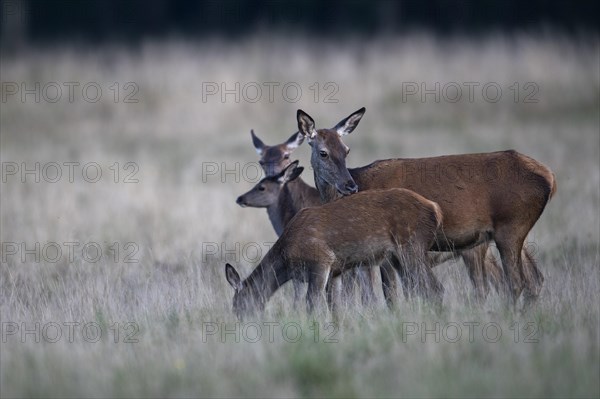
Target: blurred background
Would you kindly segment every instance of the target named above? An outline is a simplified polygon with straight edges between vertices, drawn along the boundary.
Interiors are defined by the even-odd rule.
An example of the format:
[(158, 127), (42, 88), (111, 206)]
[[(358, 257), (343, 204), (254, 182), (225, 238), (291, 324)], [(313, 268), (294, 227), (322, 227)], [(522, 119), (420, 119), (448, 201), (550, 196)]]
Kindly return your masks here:
[(495, 31), (506, 32), (546, 29), (570, 32), (598, 31), (597, 17), (600, 8), (595, 1), (534, 0), (525, 3), (514, 0), (499, 1), (487, 0), (477, 2), (438, 0), (424, 2), (413, 0), (398, 1), (390, 0), (365, 1), (361, 0), (334, 0), (326, 2), (311, 0), (293, 2), (281, 1), (232, 0), (195, 2), (179, 0), (78, 1), (62, 0), (44, 1), (22, 0), (2, 0), (3, 32), (6, 44), (22, 45), (29, 42), (48, 42), (82, 40), (95, 43), (116, 40), (133, 42), (150, 38), (156, 39), (171, 35), (199, 38), (215, 35), (236, 38), (261, 30), (278, 30), (319, 37), (367, 36), (423, 30), (444, 34), (462, 33), (469, 34), (483, 34)]
[[(1, 396), (266, 396), (399, 396), (463, 396), (468, 392), (499, 396), (598, 396), (600, 287), (600, 113), (599, 4), (595, 1), (342, 1), (169, 1), (165, 0), (83, 1), (0, 0), (0, 65), (1, 249), (0, 316), (3, 323), (96, 322), (107, 331), (115, 323), (136, 323), (140, 340), (136, 345), (84, 342), (32, 343), (15, 334), (2, 341)], [(200, 334), (206, 321), (234, 322), (230, 312), (232, 291), (223, 278), (223, 262), (234, 262), (246, 276), (277, 238), (264, 210), (239, 208), (234, 200), (262, 178), (249, 129), (267, 144), (281, 143), (297, 130), (296, 110), (302, 108), (315, 119), (318, 127), (329, 127), (364, 105), (368, 109), (358, 128), (344, 140), (352, 150), (347, 160), (349, 168), (392, 157), (419, 157), (514, 149), (547, 164), (556, 174), (559, 189), (527, 239), (546, 279), (539, 306), (528, 320), (547, 333), (538, 345), (513, 345), (512, 316), (498, 315), (499, 297), (493, 292), (483, 310), (472, 307), (472, 289), (461, 263), (449, 262), (434, 270), (446, 288), (446, 314), (439, 319), (408, 307), (389, 318), (350, 311), (338, 345), (315, 346), (310, 339), (295, 346), (285, 342), (231, 345), (207, 345)], [(483, 341), (458, 347), (448, 342), (403, 342), (395, 323), (406, 321), (497, 321), (505, 330), (503, 341), (494, 347)], [(266, 317), (290, 317), (289, 290), (285, 289), (270, 302)], [(313, 185), (308, 146), (304, 144), (292, 154), (306, 168), (301, 178)], [(397, 367), (409, 358), (411, 368)]]

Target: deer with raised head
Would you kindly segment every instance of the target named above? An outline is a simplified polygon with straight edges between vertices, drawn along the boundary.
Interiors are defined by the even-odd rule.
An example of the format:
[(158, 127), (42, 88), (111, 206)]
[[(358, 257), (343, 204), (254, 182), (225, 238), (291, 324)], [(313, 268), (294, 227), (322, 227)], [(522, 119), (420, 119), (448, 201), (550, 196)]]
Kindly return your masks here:
[[(237, 203), (242, 206), (259, 207), (265, 207), (276, 234), (280, 236), (289, 220), (302, 208), (321, 204), (319, 193), (315, 188), (305, 183), (299, 176), (303, 169), (290, 169), (287, 176), (281, 174), (291, 164), (290, 153), (303, 143), (304, 138), (299, 132), (295, 133), (284, 143), (271, 146), (265, 145), (255, 134), (251, 129), (252, 140), (257, 153), (260, 157), (259, 162), (265, 173), (265, 178), (279, 176), (279, 179), (264, 180), (264, 184), (259, 184), (254, 187), (258, 191), (264, 191), (260, 188), (268, 188), (259, 199), (257, 195), (252, 195), (253, 201), (248, 201), (248, 193), (237, 198)], [(261, 205), (268, 201), (269, 205)], [(292, 172), (297, 173), (292, 178)], [(268, 193), (270, 196), (263, 195)]]
[(473, 282), (485, 281), (483, 274), (486, 270), (483, 266), (489, 242), (494, 240), (501, 258), (504, 276), (502, 285), (508, 300), (514, 307), (521, 294), (525, 291), (525, 308), (533, 303), (539, 294), (543, 281), (543, 277), (532, 257), (523, 246), (527, 235), (556, 191), (555, 177), (549, 168), (537, 161), (513, 150), (499, 152), (443, 156), (428, 158), (379, 160), (362, 167), (350, 169), (346, 168), (346, 157), (350, 149), (342, 142), (342, 137), (355, 129), (365, 112), (364, 107), (339, 122), (333, 129), (317, 129), (314, 120), (302, 110), (297, 111), (298, 130), (305, 136), (311, 148), (311, 162), (314, 172), (315, 184), (323, 201), (327, 202), (362, 191), (398, 187), (409, 189), (439, 204), (444, 216), (444, 223), (431, 250), (438, 251), (450, 251), (462, 256)]
[[(278, 237), (290, 219), (302, 208), (321, 204), (319, 193), (315, 188), (305, 183), (301, 177), (287, 179), (285, 184), (277, 179), (264, 180), (264, 184), (257, 184), (253, 190), (260, 190), (265, 187), (268, 191), (252, 195), (253, 201), (249, 200), (250, 192), (238, 198), (237, 203), (242, 206), (257, 207), (266, 207), (269, 218)], [(284, 143), (273, 145), (267, 145), (251, 130), (252, 143), (259, 157), (259, 163), (263, 169), (267, 178), (279, 175), (292, 163), (290, 157), (292, 152), (301, 145), (305, 137), (299, 132), (293, 133)], [(375, 268), (357, 267), (344, 275), (344, 283), (336, 280), (336, 290), (340, 292), (342, 284), (352, 290), (355, 280), (358, 281), (362, 305), (368, 305), (373, 303), (375, 298), (374, 287), (377, 275)], [(301, 297), (301, 283), (294, 281), (294, 308)], [(269, 205), (262, 205), (265, 200), (269, 201)]]
[(232, 309), (240, 319), (249, 313), (263, 310), (267, 301), (281, 285), (291, 279), (308, 282), (307, 305), (309, 313), (320, 306), (329, 279), (338, 276), (347, 269), (362, 264), (377, 264), (389, 258), (403, 259), (402, 265), (399, 261), (392, 264), (408, 269), (401, 273), (424, 274), (428, 276), (425, 280), (433, 285), (423, 290), (436, 305), (441, 306), (444, 289), (435, 278), (427, 261), (426, 251), (433, 245), (442, 221), (442, 214), (437, 204), (409, 190), (395, 188), (386, 190), (372, 190), (359, 193), (332, 203), (301, 209), (285, 228), (281, 236), (246, 280), (242, 281), (234, 266), (226, 264), (226, 278), (235, 290)]

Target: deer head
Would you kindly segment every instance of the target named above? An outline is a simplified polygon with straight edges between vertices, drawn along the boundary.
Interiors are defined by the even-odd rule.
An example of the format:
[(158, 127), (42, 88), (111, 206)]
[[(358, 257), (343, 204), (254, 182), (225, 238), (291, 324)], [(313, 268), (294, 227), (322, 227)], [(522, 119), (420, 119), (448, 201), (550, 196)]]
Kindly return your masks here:
[(294, 180), (303, 172), (304, 168), (302, 167), (298, 167), (298, 161), (294, 161), (288, 165), (285, 169), (278, 174), (273, 176), (268, 176), (264, 178), (251, 189), (251, 190), (237, 198), (236, 203), (243, 207), (247, 206), (254, 207), (267, 207), (276, 203), (283, 187), (290, 181)]
[(311, 164), (314, 170), (315, 178), (315, 183), (322, 196), (325, 189), (329, 186), (333, 186), (341, 195), (348, 195), (358, 192), (358, 187), (352, 178), (346, 166), (345, 160), (350, 150), (342, 141), (341, 137), (350, 133), (355, 129), (365, 112), (365, 108), (363, 107), (338, 123), (335, 127), (328, 129), (316, 129), (315, 122), (308, 114), (301, 110), (297, 110), (297, 119), (299, 132), (306, 138), (311, 148)]
[(266, 176), (272, 176), (281, 173), (291, 162), (289, 158), (291, 153), (303, 143), (305, 137), (299, 132), (294, 133), (288, 140), (283, 143), (271, 146), (265, 145), (256, 135), (252, 129), (251, 131), (252, 141), (256, 151), (260, 157), (259, 162), (264, 171)]
[(233, 305), (232, 310), (239, 320), (242, 321), (244, 317), (257, 311), (257, 304), (249, 298), (249, 292), (250, 288), (246, 282), (242, 280), (238, 272), (231, 264), (227, 263), (225, 269), (226, 278), (235, 291), (233, 299)]

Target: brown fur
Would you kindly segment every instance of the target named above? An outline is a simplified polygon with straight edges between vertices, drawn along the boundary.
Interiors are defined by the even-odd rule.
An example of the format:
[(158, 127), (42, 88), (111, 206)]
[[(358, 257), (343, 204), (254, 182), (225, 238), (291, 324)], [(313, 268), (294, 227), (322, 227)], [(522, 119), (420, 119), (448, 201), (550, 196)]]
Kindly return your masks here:
[[(409, 190), (395, 188), (388, 190), (372, 190), (317, 207), (303, 209), (291, 220), (278, 240), (247, 279), (242, 283), (237, 272), (228, 264), (226, 270), (227, 279), (236, 290), (234, 298), (234, 311), (240, 316), (249, 311), (262, 309), (268, 299), (282, 284), (291, 279), (306, 281), (309, 285), (307, 299), (310, 312), (324, 295), (325, 287), (330, 276), (338, 275), (348, 268), (363, 263), (378, 263), (389, 257), (404, 257), (411, 260), (404, 265), (413, 269), (409, 272), (432, 274), (429, 266), (422, 266), (427, 259), (426, 250), (434, 244), (441, 221), (441, 212), (438, 205)], [(436, 285), (428, 290), (440, 304), (444, 290), (436, 279), (431, 279)]]
[[(312, 118), (302, 111), (298, 111), (298, 129), (307, 136), (312, 149), (311, 163), (314, 170), (316, 185), (323, 201), (331, 201), (356, 191), (357, 187), (362, 190), (402, 187), (412, 190), (439, 204), (444, 216), (444, 225), (432, 250), (458, 251), (462, 254), (479, 245), (487, 246), (490, 240), (495, 240), (501, 255), (508, 292), (515, 304), (524, 287), (529, 297), (540, 288), (526, 281), (526, 274), (542, 276), (529, 253), (521, 255), (525, 238), (541, 214), (556, 189), (554, 174), (543, 164), (513, 150), (492, 153), (453, 155), (429, 158), (381, 160), (360, 168), (347, 169), (345, 163), (348, 147), (341, 141), (341, 136), (352, 132), (365, 112), (363, 108), (342, 121), (332, 129), (316, 129)], [(473, 281), (479, 280), (480, 270), (485, 261), (486, 250), (479, 249), (475, 256), (463, 256)], [(526, 273), (523, 267), (536, 269)]]

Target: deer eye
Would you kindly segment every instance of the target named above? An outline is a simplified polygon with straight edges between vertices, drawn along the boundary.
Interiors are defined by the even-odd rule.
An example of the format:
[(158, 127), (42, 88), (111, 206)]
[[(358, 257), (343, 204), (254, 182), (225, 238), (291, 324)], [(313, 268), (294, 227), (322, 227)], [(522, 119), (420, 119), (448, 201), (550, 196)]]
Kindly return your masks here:
[(327, 152), (322, 150), (322, 151), (319, 152), (320, 156), (323, 158), (327, 158), (328, 154)]
[(285, 154), (284, 157), (284, 159), (289, 159), (289, 154)]
[(258, 189), (260, 191), (265, 191), (265, 187), (263, 186), (259, 186)]

